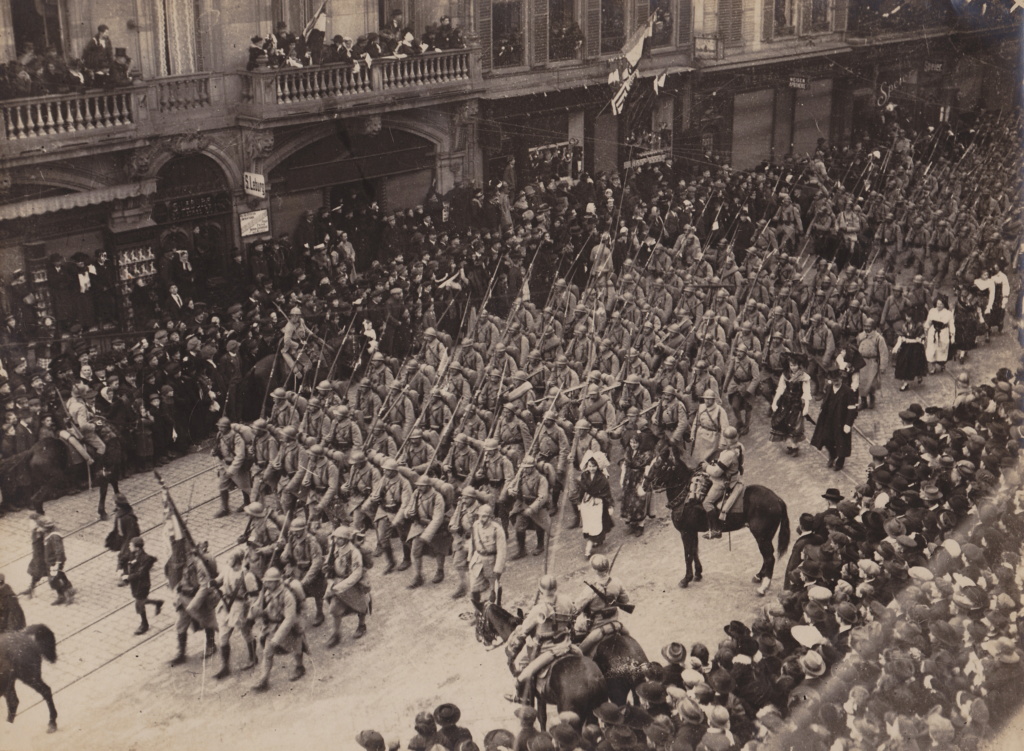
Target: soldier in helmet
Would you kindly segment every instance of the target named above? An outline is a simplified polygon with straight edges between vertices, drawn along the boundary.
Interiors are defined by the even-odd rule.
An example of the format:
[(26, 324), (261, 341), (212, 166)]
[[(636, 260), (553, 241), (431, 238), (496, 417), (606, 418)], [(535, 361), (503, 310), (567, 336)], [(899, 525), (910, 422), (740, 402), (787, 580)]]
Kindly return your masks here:
[(469, 536), (468, 551), (468, 561), (470, 584), (470, 594), (474, 607), (478, 611), (483, 610), (483, 593), (490, 592), (496, 596), (507, 558), (506, 537), (503, 528), (494, 517), (493, 507), (485, 503), (476, 508), (476, 518)]
[(409, 585), (410, 590), (423, 586), (422, 560), (425, 555), (433, 557), (436, 563), (435, 575), (432, 580), (436, 585), (444, 580), (444, 559), (451, 551), (451, 538), (446, 520), (447, 499), (452, 499), (455, 490), (451, 484), (421, 473), (415, 480), (411, 504), (401, 508), (393, 521), (396, 527), (408, 527), (407, 543), (410, 549), (415, 577)]
[(360, 448), (354, 448), (349, 452), (347, 461), (350, 468), (349, 473), (339, 489), (339, 495), (347, 502), (347, 508), (351, 510), (352, 519), (357, 531), (363, 532), (372, 526), (373, 519), (372, 512), (367, 506), (369, 500), (372, 494), (381, 481), (383, 475), (374, 465), (368, 462), (364, 450)]
[(304, 675), (303, 652), (305, 640), (301, 619), (301, 603), (293, 590), (283, 582), (283, 576), (279, 569), (273, 567), (267, 570), (263, 580), (263, 588), (252, 608), (251, 615), (256, 625), (257, 639), (263, 639), (262, 671), (260, 679), (253, 688), (257, 691), (266, 691), (269, 687), (269, 678), (275, 656), (279, 650), (293, 653), (295, 657), (295, 666), (290, 680), (297, 680)]
[(250, 608), (259, 595), (260, 585), (258, 578), (246, 565), (246, 550), (237, 550), (232, 555), (230, 561), (230, 572), (225, 578), (222, 588), (222, 599), (217, 609), (221, 668), (213, 677), (218, 680), (226, 677), (230, 674), (231, 636), (237, 628), (247, 648), (248, 662), (241, 667), (242, 671), (254, 667), (256, 663), (256, 643), (252, 635), (250, 624)]
[(515, 693), (505, 697), (508, 701), (532, 705), (533, 678), (559, 656), (568, 652), (571, 646), (570, 635), (572, 622), (573, 604), (570, 598), (558, 593), (557, 580), (552, 576), (543, 574), (538, 583), (538, 594), (536, 603), (508, 638), (505, 649), (511, 671), (516, 679)]
[(285, 389), (280, 387), (275, 389), (271, 392), (272, 404), (270, 415), (268, 419), (269, 423), (278, 428), (283, 428), (290, 425), (298, 428), (301, 418), (297, 409), (290, 399)]
[(624, 626), (617, 620), (619, 607), (630, 605), (629, 596), (621, 584), (611, 574), (611, 561), (601, 553), (590, 557), (590, 565), (594, 581), (584, 581), (584, 589), (574, 602), (574, 609), (578, 614), (575, 621), (574, 630), (577, 634), (588, 634), (578, 647), (587, 655), (606, 633), (618, 632), (629, 634)]
[(281, 531), (277, 522), (271, 517), (270, 508), (259, 501), (255, 501), (244, 507), (244, 511), (249, 517), (245, 531), (238, 539), (238, 543), (247, 546), (248, 551), (249, 567), (257, 577), (262, 576), (270, 562), (281, 536)]
[(441, 465), (446, 477), (456, 485), (462, 485), (473, 471), (478, 461), (478, 453), (469, 442), (469, 437), (463, 432), (455, 436), (451, 449)]
[(516, 560), (526, 557), (526, 533), (532, 529), (536, 534), (536, 544), (534, 555), (542, 555), (545, 545), (545, 534), (550, 524), (550, 494), (548, 480), (538, 468), (534, 455), (526, 455), (523, 460), (519, 471), (511, 483), (502, 490), (499, 499), (499, 506), (508, 503), (508, 498), (512, 499), (510, 518), (514, 529), (517, 542), (517, 552), (511, 559)]
[(719, 402), (718, 393), (712, 389), (706, 389), (702, 395), (702, 403), (698, 408), (692, 425), (690, 437), (693, 445), (693, 457), (696, 462), (704, 462), (718, 448), (721, 438), (722, 431), (729, 426), (728, 416), (726, 411)]
[(323, 550), (315, 535), (308, 530), (306, 522), (302, 517), (293, 519), (287, 531), (281, 553), (281, 561), (287, 572), (300, 584), (305, 596), (299, 603), (300, 609), (306, 597), (314, 598), (316, 610), (312, 626), (317, 627), (324, 621), (323, 608), (323, 599), (326, 589), (326, 581), (324, 577)]
[(726, 387), (729, 403), (736, 418), (738, 433), (743, 435), (749, 432), (750, 420), (753, 409), (753, 399), (761, 380), (760, 369), (755, 357), (751, 355), (746, 344), (738, 342), (735, 346), (734, 354), (730, 368), (726, 378)]
[[(388, 562), (383, 574), (388, 574), (396, 570), (395, 559), (390, 540), (397, 536), (401, 542), (404, 537), (404, 530), (395, 528), (395, 521), (400, 509), (412, 507), (412, 488), (407, 479), (399, 473), (399, 462), (393, 458), (385, 457), (379, 462), (384, 474), (367, 501), (367, 508), (374, 511), (373, 521), (377, 534), (378, 551), (383, 553)], [(402, 544), (403, 558), (397, 569), (403, 571), (411, 566), (409, 546)]]
[[(499, 497), (499, 493), (514, 479), (515, 471), (511, 461), (501, 453), (499, 441), (494, 438), (488, 438), (483, 441), (476, 441), (470, 438), (470, 443), (479, 447), (482, 451), (482, 456), (472, 483), (478, 490), (483, 492), (496, 502)], [(496, 509), (503, 531), (508, 529), (510, 507), (508, 503), (496, 503)]]
[(239, 488), (244, 500), (239, 512), (250, 502), (251, 483), (250, 470), (252, 457), (242, 431), (235, 429), (228, 417), (220, 417), (217, 422), (217, 434), (211, 455), (221, 461), (218, 471), (221, 508), (214, 516), (219, 518), (230, 514), (229, 497), (231, 488)]
[[(254, 436), (251, 446), (252, 458), (252, 484), (256, 489), (256, 497), (259, 498), (266, 490), (269, 469), (279, 450), (279, 443), (277, 438), (269, 429), (269, 423), (264, 418), (258, 418), (251, 425)], [(271, 488), (276, 491), (276, 486)]]
[(331, 408), (330, 414), (333, 420), (331, 427), (331, 433), (326, 442), (337, 450), (341, 451), (347, 461), (349, 455), (354, 449), (363, 447), (363, 436), (360, 427), (352, 418), (351, 412), (346, 405), (338, 405)]
[[(290, 425), (278, 430), (274, 434), (279, 442), (278, 450), (263, 474), (263, 484), (271, 492), (276, 494), (281, 480), (290, 480), (299, 470), (300, 448), (298, 429)], [(278, 506), (276, 495), (273, 503)]]
[(340, 525), (331, 534), (329, 552), (327, 556), (326, 572), (329, 584), (325, 595), (332, 620), (332, 631), (326, 645), (330, 649), (339, 643), (341, 619), (347, 614), (354, 613), (358, 616), (358, 624), (353, 636), (356, 640), (366, 633), (366, 615), (372, 610), (372, 598), (366, 576), (362, 552), (357, 544), (358, 532), (350, 526)]
[(718, 505), (734, 487), (736, 479), (742, 472), (742, 452), (731, 449), (726, 449), (719, 452), (707, 462), (706, 467), (707, 474), (712, 481), (703, 502), (703, 507), (708, 516), (709, 530), (705, 535), (705, 539), (716, 539), (721, 537), (721, 521), (728, 511), (727, 504), (730, 508), (732, 503), (724, 504), (720, 515)]
[(522, 458), (531, 442), (531, 436), (529, 428), (523, 420), (517, 413), (513, 402), (506, 402), (500, 411), (494, 431), (494, 436), (498, 441), (505, 456), (516, 466)]

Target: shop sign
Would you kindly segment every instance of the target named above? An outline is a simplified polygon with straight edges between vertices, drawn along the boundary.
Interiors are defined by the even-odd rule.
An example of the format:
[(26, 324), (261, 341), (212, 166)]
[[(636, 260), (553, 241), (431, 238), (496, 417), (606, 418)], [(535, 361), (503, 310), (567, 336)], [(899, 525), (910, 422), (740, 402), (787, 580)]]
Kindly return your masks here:
[(256, 173), (246, 172), (243, 175), (243, 189), (245, 194), (259, 198), (266, 198), (266, 185), (264, 176)]
[(929, 73), (941, 73), (943, 70), (943, 63), (934, 61), (926, 61), (924, 64), (924, 72)]
[(788, 87), (792, 89), (805, 90), (809, 89), (809, 79), (807, 75), (799, 74), (791, 74), (789, 77)]
[(267, 208), (254, 211), (239, 213), (240, 233), (242, 237), (247, 237), (255, 235), (269, 233), (270, 229), (269, 222), (269, 214)]
[(716, 60), (720, 58), (719, 36), (715, 35), (694, 35), (694, 59), (701, 60)]
[(635, 159), (624, 162), (623, 169), (632, 169), (647, 165), (663, 163), (667, 161), (670, 155), (670, 150), (661, 150), (663, 151), (651, 152), (640, 155)]
[(201, 218), (224, 212), (230, 209), (230, 203), (223, 194), (210, 194), (198, 196), (190, 196), (165, 202), (166, 218), (162, 221), (180, 221)]

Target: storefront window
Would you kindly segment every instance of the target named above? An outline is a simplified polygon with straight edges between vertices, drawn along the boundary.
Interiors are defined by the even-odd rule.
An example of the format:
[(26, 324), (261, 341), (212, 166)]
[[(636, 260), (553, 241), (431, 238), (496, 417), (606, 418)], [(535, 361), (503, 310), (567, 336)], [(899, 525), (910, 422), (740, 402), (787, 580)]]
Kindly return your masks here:
[(553, 61), (568, 60), (576, 58), (583, 42), (583, 35), (580, 27), (574, 16), (575, 0), (549, 0), (549, 59)]
[(493, 3), (493, 29), (492, 33), (493, 53), (493, 67), (507, 67), (523, 65), (524, 60), (522, 11), (523, 7), (522, 0), (500, 0)]
[(794, 16), (795, 8), (795, 0), (774, 0), (774, 13), (772, 31), (772, 37), (775, 38), (794, 35), (796, 31)]
[(674, 20), (671, 7), (673, 0), (654, 0), (651, 4), (651, 9), (654, 15), (654, 24), (652, 36), (652, 47), (662, 47), (670, 45), (673, 38)]
[(624, 0), (601, 0), (601, 44), (600, 49), (602, 54), (619, 52), (625, 43), (625, 5)]

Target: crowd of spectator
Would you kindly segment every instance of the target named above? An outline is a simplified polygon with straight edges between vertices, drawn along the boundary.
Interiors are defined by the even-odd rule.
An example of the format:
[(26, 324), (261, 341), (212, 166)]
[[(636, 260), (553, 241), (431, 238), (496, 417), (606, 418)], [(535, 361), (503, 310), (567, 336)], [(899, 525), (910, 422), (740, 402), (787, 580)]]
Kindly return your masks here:
[(384, 57), (405, 57), (466, 47), (461, 30), (452, 24), (450, 16), (442, 16), (436, 24), (431, 24), (419, 38), (405, 22), (404, 15), (400, 10), (393, 10), (389, 23), (377, 31), (355, 38), (336, 34), (328, 45), (321, 31), (303, 35), (290, 32), (286, 22), (279, 22), (273, 32), (264, 37), (257, 35), (251, 36), (248, 54), (247, 71), (261, 67), (291, 67), (296, 68), (337, 63), (357, 64)]
[(90, 39), (83, 51), (81, 58), (65, 58), (55, 45), (49, 45), (43, 50), (37, 50), (34, 42), (26, 42), (17, 58), (0, 67), (0, 99), (18, 98), (51, 94), (61, 94), (93, 88), (102, 88), (128, 85), (130, 80), (131, 59), (124, 48), (114, 48), (110, 39), (108, 26), (100, 25), (96, 35)]

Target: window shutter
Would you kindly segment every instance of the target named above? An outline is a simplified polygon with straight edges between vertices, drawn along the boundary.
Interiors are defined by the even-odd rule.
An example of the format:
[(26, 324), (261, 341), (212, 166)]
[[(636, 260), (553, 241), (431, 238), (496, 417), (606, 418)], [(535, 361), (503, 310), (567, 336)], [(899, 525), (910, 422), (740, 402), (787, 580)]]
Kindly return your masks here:
[(742, 0), (719, 0), (719, 9), (718, 28), (725, 44), (736, 44), (742, 41)]
[(600, 54), (601, 0), (587, 0), (586, 4), (585, 35), (585, 40), (586, 54), (588, 58), (598, 57)]
[(834, 0), (833, 7), (833, 30), (837, 32), (845, 32), (847, 29), (847, 20), (849, 9), (849, 5), (848, 0)]
[(483, 70), (490, 70), (492, 66), (492, 0), (477, 0), (478, 31), (481, 50), (481, 61)]
[(678, 14), (675, 21), (678, 31), (678, 45), (682, 47), (690, 47), (692, 44), (692, 0), (679, 0)]
[(774, 17), (775, 3), (779, 0), (763, 0), (762, 40), (766, 42), (772, 41), (774, 34)]
[(635, 28), (639, 28), (646, 23), (650, 16), (651, 11), (650, 6), (650, 0), (635, 0), (634, 6), (635, 24)]
[(800, 34), (807, 34), (811, 32), (812, 14), (812, 4), (813, 0), (797, 0), (800, 12), (800, 20), (799, 24)]
[(532, 60), (533, 65), (547, 62), (549, 58), (549, 0), (534, 0), (532, 12), (533, 51)]

